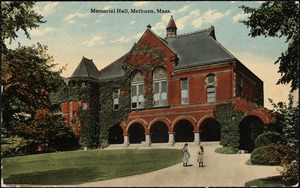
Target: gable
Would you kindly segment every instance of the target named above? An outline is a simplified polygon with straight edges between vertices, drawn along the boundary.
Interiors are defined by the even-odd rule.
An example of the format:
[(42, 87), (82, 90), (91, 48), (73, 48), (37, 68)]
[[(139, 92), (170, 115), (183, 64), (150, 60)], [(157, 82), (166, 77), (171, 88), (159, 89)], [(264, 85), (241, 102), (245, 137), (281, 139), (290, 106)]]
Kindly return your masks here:
[(165, 41), (159, 37), (149, 29), (147, 29), (143, 35), (137, 43), (132, 49), (124, 62), (128, 68), (128, 66), (134, 66), (136, 66), (134, 67), (143, 66), (152, 66), (150, 67), (162, 66), (166, 67), (167, 65), (170, 61), (170, 59), (176, 55), (169, 47), (166, 41)]

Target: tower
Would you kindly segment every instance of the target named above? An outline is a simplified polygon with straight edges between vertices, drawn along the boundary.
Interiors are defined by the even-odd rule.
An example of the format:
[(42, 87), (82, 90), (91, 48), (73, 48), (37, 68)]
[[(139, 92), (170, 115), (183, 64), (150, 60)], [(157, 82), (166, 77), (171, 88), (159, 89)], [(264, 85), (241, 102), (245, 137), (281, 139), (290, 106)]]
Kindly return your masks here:
[(177, 33), (177, 28), (175, 22), (173, 18), (173, 17), (172, 15), (167, 26), (166, 30), (167, 32), (166, 37), (168, 38), (172, 37), (176, 37)]

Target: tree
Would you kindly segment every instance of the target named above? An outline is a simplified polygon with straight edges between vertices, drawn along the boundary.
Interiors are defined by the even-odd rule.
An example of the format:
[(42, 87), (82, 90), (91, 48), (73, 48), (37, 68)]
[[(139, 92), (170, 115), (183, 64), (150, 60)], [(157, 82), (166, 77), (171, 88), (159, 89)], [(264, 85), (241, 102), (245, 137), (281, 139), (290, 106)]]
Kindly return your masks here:
[(52, 58), (46, 53), (47, 47), (39, 44), (36, 46), (27, 47), (21, 46), (14, 50), (8, 50), (7, 53), (2, 55), (2, 62), (4, 70), (2, 79), (3, 83), (2, 105), (3, 109), (3, 123), (5, 128), (10, 128), (14, 125), (31, 121), (34, 116), (36, 111), (40, 109), (51, 109), (51, 103), (49, 93), (56, 91), (59, 86), (64, 82), (59, 75), (59, 71), (55, 72), (50, 70), (56, 65), (52, 63)]
[(17, 134), (18, 135), (34, 142), (34, 145), (42, 145), (47, 147), (48, 151), (69, 149), (73, 148), (78, 147), (77, 141), (73, 132), (66, 126), (64, 118), (59, 114), (54, 114), (47, 111), (43, 111), (43, 112), (35, 116), (34, 120), (29, 126), (28, 124), (15, 126), (14, 129)]
[(6, 48), (4, 41), (9, 38), (10, 43), (18, 37), (17, 33), (20, 29), (24, 31), (26, 36), (30, 39), (30, 33), (29, 35), (28, 29), (37, 28), (41, 23), (45, 23), (46, 22), (41, 19), (44, 17), (36, 13), (33, 9), (35, 2), (29, 1), (23, 1), (25, 2), (17, 1), (13, 1), (9, 2), (1, 2), (1, 17), (0, 21), (1, 29), (1, 47), (4, 53)]
[(214, 117), (215, 115), (217, 121), (221, 124), (221, 137), (220, 144), (224, 147), (232, 147), (238, 149), (240, 144), (239, 142), (240, 138), (239, 125), (241, 121), (244, 117), (244, 113), (240, 111), (236, 110), (232, 104), (220, 104), (222, 105), (218, 105), (214, 111)]
[(251, 14), (248, 20), (240, 21), (249, 28), (251, 28), (249, 35), (252, 37), (262, 36), (269, 37), (286, 37), (286, 43), (288, 43), (288, 49), (284, 52), (281, 55), (275, 62), (275, 64), (279, 64), (279, 73), (281, 73), (281, 77), (276, 84), (286, 84), (291, 83), (291, 92), (299, 88), (299, 78), (298, 80), (299, 72), (299, 15), (299, 3), (292, 1), (268, 1), (263, 3), (259, 8), (252, 8), (245, 6), (241, 6), (245, 14)]
[(295, 149), (299, 148), (299, 104), (295, 107), (293, 107), (293, 97), (290, 93), (289, 98), (289, 104), (284, 103), (280, 102), (276, 104), (270, 98), (269, 100), (272, 105), (274, 109), (273, 112), (276, 116), (276, 123), (282, 130), (282, 137), (283, 142), (282, 144)]

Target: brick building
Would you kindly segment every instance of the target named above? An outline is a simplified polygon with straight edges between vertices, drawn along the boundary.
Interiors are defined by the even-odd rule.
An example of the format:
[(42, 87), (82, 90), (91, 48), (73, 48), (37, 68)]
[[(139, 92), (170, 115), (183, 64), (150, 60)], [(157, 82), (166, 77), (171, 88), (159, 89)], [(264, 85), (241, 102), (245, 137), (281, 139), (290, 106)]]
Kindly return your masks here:
[[(167, 143), (171, 145), (177, 142), (193, 142), (198, 145), (200, 141), (215, 141), (220, 140), (220, 126), (213, 114), (213, 110), (220, 104), (231, 103), (236, 109), (245, 113), (245, 117), (240, 124), (241, 136), (241, 149), (250, 149), (254, 146), (250, 134), (250, 124), (257, 121), (267, 125), (272, 117), (263, 106), (263, 82), (220, 44), (216, 39), (214, 27), (192, 33), (177, 35), (177, 27), (172, 16), (166, 28), (166, 37), (162, 38), (152, 31), (150, 24), (142, 36), (128, 53), (98, 72), (92, 61), (84, 58), (73, 74), (70, 79), (81, 77), (96, 79), (103, 83), (119, 78), (126, 78), (130, 81), (129, 92), (114, 86), (111, 95), (113, 109), (117, 112), (120, 107), (120, 99), (126, 95), (130, 101), (130, 112), (125, 120), (112, 125), (109, 131), (109, 144), (117, 143), (127, 145), (131, 143), (141, 143), (147, 145), (154, 143)], [(64, 108), (63, 112), (70, 112), (69, 108)]]

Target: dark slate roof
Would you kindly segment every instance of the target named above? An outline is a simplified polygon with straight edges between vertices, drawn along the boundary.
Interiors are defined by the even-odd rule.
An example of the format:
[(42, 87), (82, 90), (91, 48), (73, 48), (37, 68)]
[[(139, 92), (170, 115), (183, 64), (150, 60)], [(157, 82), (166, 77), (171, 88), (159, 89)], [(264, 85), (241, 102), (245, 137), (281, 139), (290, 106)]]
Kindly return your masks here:
[(121, 57), (122, 58), (117, 59), (117, 60), (106, 67), (104, 69), (100, 70), (100, 75), (99, 79), (101, 79), (101, 80), (114, 78), (124, 76), (124, 70), (122, 69), (123, 63), (125, 60), (128, 54), (127, 52), (126, 54)]
[(77, 67), (73, 73), (71, 77), (71, 79), (74, 78), (88, 78), (99, 79), (99, 72), (97, 68), (93, 62), (92, 59), (88, 59), (84, 57), (83, 57), (80, 63)]
[[(151, 31), (163, 44), (177, 55), (179, 59), (179, 63), (175, 66), (175, 70), (197, 66), (202, 66), (226, 62), (237, 59), (225, 49), (221, 44), (217, 42), (215, 36), (214, 29), (213, 27), (205, 30), (187, 34), (179, 35), (175, 37), (166, 38), (164, 39), (156, 35), (151, 29), (146, 29)], [(124, 76), (124, 71), (122, 68), (124, 62), (130, 51), (121, 57), (117, 60), (106, 67), (100, 71), (100, 79), (109, 79)]]
[(218, 63), (237, 59), (232, 55), (222, 46), (215, 39), (214, 33), (214, 29), (210, 28), (205, 30), (183, 35), (181, 35), (174, 37), (165, 39), (172, 50), (178, 55), (179, 61), (175, 68), (176, 69), (191, 67)]

